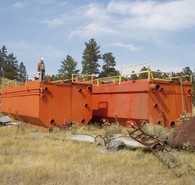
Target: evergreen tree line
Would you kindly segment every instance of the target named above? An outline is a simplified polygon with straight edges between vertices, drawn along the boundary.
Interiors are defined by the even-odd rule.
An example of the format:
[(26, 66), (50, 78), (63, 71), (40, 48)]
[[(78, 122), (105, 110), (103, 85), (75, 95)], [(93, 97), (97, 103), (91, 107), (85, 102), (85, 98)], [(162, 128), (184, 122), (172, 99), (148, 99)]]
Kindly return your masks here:
[[(85, 74), (95, 75), (99, 77), (106, 77), (119, 75), (119, 71), (115, 69), (116, 65), (116, 63), (115, 58), (111, 52), (109, 52), (102, 54), (100, 52), (100, 48), (94, 38), (90, 38), (89, 42), (85, 42), (85, 48), (83, 54), (81, 63), (82, 65), (82, 70), (77, 69), (77, 63), (72, 56), (68, 55), (67, 54), (66, 58), (61, 61), (61, 66), (59, 70), (58, 71), (58, 76), (63, 76), (64, 78), (68, 78), (70, 79), (72, 74), (75, 73), (80, 73), (78, 72)], [(100, 63), (99, 65), (100, 60), (103, 60), (103, 65), (101, 71), (100, 70)]]
[(16, 58), (13, 53), (8, 53), (6, 46), (4, 44), (0, 50), (0, 77), (2, 77), (7, 78), (11, 80), (15, 80), (15, 79), (22, 82), (25, 82), (26, 76), (27, 75), (26, 68), (23, 62), (20, 62), (20, 64)]

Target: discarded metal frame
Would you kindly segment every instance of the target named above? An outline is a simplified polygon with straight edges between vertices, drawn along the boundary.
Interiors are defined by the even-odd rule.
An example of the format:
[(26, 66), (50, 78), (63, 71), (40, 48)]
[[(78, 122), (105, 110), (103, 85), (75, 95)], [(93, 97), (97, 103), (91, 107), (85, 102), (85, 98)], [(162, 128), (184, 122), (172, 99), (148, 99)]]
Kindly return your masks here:
[(154, 155), (154, 156), (158, 158), (162, 163), (173, 171), (175, 175), (179, 177), (187, 173), (195, 173), (195, 169), (189, 164), (188, 164), (180, 157), (174, 152), (173, 151), (171, 147), (169, 147), (166, 143), (168, 142), (164, 139), (165, 140), (160, 139), (157, 137), (146, 133), (139, 127), (132, 123), (131, 125), (134, 130), (132, 131), (127, 130), (130, 137), (148, 148)]

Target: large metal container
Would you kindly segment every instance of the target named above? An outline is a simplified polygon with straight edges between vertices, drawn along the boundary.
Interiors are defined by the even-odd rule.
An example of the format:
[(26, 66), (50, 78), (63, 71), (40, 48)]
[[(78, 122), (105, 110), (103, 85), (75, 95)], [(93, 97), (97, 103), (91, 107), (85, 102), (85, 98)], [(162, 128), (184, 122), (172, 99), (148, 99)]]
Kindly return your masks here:
[(76, 84), (68, 83), (64, 84), (50, 83), (42, 83), (37, 80), (33, 80), (35, 81), (30, 81), (22, 85), (17, 86), (13, 85), (8, 87), (3, 87), (1, 97), (1, 112), (13, 115), (17, 117), (21, 117), (25, 121), (35, 124), (47, 127), (51, 127), (54, 125), (65, 125), (74, 122), (78, 124), (84, 124), (91, 120), (92, 116), (92, 97), (91, 88), (89, 88), (87, 84)]
[(101, 120), (113, 122), (120, 122), (121, 124), (128, 125), (132, 122), (137, 122), (135, 123), (140, 124), (143, 122), (149, 122), (153, 124), (157, 124), (168, 127), (177, 125), (178, 119), (181, 113), (192, 113), (192, 82), (183, 81), (181, 84), (179, 81), (169, 80), (157, 80), (139, 79), (137, 80), (131, 80), (123, 81), (115, 83), (99, 84), (94, 84), (93, 89), (93, 114), (94, 120), (99, 121)]

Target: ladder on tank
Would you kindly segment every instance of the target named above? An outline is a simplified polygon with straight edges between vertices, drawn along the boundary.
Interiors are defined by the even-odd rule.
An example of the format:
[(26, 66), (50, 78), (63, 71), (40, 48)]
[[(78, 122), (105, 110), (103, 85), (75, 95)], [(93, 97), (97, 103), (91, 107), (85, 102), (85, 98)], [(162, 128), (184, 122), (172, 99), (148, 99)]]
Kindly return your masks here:
[(173, 171), (175, 175), (179, 177), (187, 173), (189, 174), (194, 173), (195, 173), (195, 169), (190, 165), (188, 164), (172, 150), (172, 148), (167, 145), (165, 140), (159, 139), (158, 137), (150, 135), (145, 132), (139, 127), (132, 123), (132, 126), (134, 130), (130, 132), (131, 131), (127, 130), (130, 137), (148, 148), (162, 163)]

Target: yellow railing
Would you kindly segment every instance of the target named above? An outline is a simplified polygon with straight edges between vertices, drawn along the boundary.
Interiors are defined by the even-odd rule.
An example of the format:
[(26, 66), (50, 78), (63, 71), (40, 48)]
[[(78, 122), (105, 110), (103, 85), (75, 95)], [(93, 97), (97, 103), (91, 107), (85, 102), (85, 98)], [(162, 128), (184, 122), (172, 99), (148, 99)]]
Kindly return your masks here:
[[(157, 80), (169, 81), (176, 80), (180, 81), (181, 80), (181, 76), (172, 76), (171, 73), (158, 71), (151, 71), (150, 66), (150, 62), (147, 62), (143, 63), (129, 66), (125, 66), (121, 67), (121, 74), (116, 76), (107, 77), (101, 78), (94, 77), (93, 75), (85, 74), (72, 74), (72, 78), (70, 79), (64, 79), (52, 81), (51, 83), (65, 83), (69, 82), (78, 83), (82, 83), (97, 84), (97, 87), (99, 84), (116, 83), (121, 84), (121, 81), (128, 80), (133, 80), (140, 79), (140, 77), (143, 79), (148, 79), (148, 81)], [(129, 73), (124, 74), (123, 75), (124, 69), (133, 69), (136, 67), (144, 66), (147, 65), (147, 70), (136, 72), (133, 71)], [(1, 87), (6, 87), (11, 85), (15, 85), (16, 86), (21, 84), (21, 82), (17, 82), (17, 80), (9, 80), (8, 82), (2, 83)], [(33, 78), (34, 79), (36, 75), (38, 75), (40, 80), (41, 73), (39, 72), (36, 73), (31, 75), (26, 76), (26, 81), (27, 81), (31, 78)], [(182, 75), (182, 80), (184, 80), (192, 82), (192, 75), (184, 75), (183, 77)], [(141, 76), (139, 75), (144, 74), (146, 75)]]
[(140, 66), (138, 67), (147, 65), (149, 70), (150, 68), (151, 63), (149, 62), (144, 62), (146, 63), (135, 64), (128, 66), (122, 66), (121, 69), (121, 74), (123, 74), (123, 70), (126, 69), (131, 69), (129, 68), (134, 69), (136, 68), (134, 67), (136, 67)]
[[(192, 75), (186, 75), (176, 76), (172, 76), (171, 73), (158, 71), (151, 71), (151, 79), (154, 80), (159, 80), (168, 81), (177, 80), (179, 81), (182, 77), (182, 80), (187, 81), (193, 82), (192, 81)], [(158, 77), (154, 77), (155, 72), (156, 74), (160, 74), (162, 76)]]
[(95, 79), (93, 83), (96, 83), (97, 85), (101, 84), (105, 83), (103, 84), (110, 83), (119, 83), (120, 85), (121, 79), (121, 75), (117, 75), (119, 76), (113, 76), (109, 77), (99, 78)]
[[(181, 76), (172, 76), (171, 73), (167, 72), (155, 71), (151, 71), (150, 67), (150, 63), (146, 62), (148, 63), (144, 63), (130, 66), (123, 67), (121, 68), (121, 72), (123, 73), (123, 69), (133, 68), (135, 66), (139, 66), (148, 64), (148, 66), (147, 70), (145, 70), (137, 72), (132, 72), (125, 74), (120, 74), (122, 75), (108, 77), (100, 78), (95, 78), (91, 75), (81, 74), (73, 74), (72, 77), (72, 82), (79, 83), (90, 83), (97, 84), (97, 87), (99, 84), (116, 83), (121, 84), (121, 81), (128, 80), (144, 79), (148, 79), (149, 82), (154, 80), (171, 81), (175, 80), (180, 81), (181, 77)], [(192, 76), (186, 75), (182, 76), (182, 78), (184, 80), (189, 78), (192, 83)], [(144, 74), (142, 77), (139, 75)], [(136, 79), (133, 78), (136, 77)], [(190, 80), (185, 80), (188, 81)], [(87, 77), (87, 81), (86, 79)]]
[[(172, 80), (171, 77), (171, 73), (167, 72), (155, 71), (150, 71), (150, 78), (153, 80), (158, 80), (171, 81)], [(157, 76), (157, 77), (154, 76), (158, 75)]]
[(72, 81), (69, 79), (62, 79), (60, 80), (55, 80), (50, 82), (53, 83), (61, 83), (59, 84), (70, 82)]
[(83, 74), (72, 74), (72, 82), (79, 83), (91, 83), (92, 84), (94, 80), (94, 79), (93, 75)]
[(12, 86), (15, 85), (13, 86), (17, 86), (21, 84), (21, 82), (19, 82), (16, 80), (8, 80), (8, 81), (1, 84), (1, 88)]

